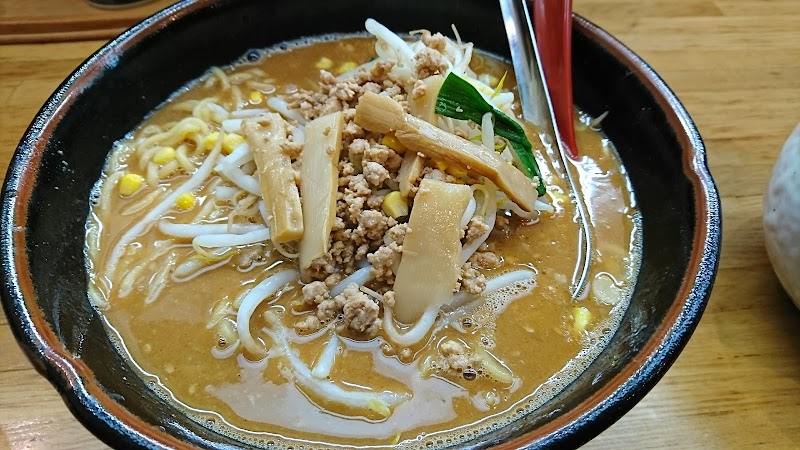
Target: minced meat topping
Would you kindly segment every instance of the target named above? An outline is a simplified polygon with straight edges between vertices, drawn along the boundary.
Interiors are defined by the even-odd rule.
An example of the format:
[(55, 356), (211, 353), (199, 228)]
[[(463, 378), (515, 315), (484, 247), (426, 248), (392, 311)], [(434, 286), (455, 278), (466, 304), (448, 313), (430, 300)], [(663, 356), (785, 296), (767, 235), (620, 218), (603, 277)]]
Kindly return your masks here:
[[(385, 144), (383, 135), (365, 130), (354, 122), (355, 108), (361, 96), (368, 92), (390, 97), (408, 109), (408, 97), (417, 98), (426, 95), (425, 77), (447, 73), (448, 63), (443, 53), (447, 40), (439, 33), (433, 34), (423, 30), (420, 37), (427, 47), (416, 54), (412, 79), (403, 81), (393, 78), (391, 72), (396, 63), (391, 60), (381, 60), (365, 65), (343, 77), (337, 77), (325, 70), (320, 71), (318, 90), (301, 89), (287, 96), (288, 107), (298, 111), (306, 119), (310, 120), (337, 111), (342, 111), (344, 120), (335, 216), (328, 253), (314, 261), (308, 271), (311, 280), (303, 289), (303, 310), (307, 312), (296, 321), (296, 329), (301, 335), (318, 330), (330, 321), (337, 320), (352, 334), (372, 336), (380, 329), (379, 317), (382, 303), (394, 303), (394, 293), (392, 287), (403, 251), (403, 239), (408, 232), (407, 217), (390, 217), (383, 208), (385, 195), (398, 189), (398, 173), (403, 162), (403, 154)], [(480, 294), (486, 286), (486, 278), (480, 270), (497, 269), (503, 261), (492, 252), (477, 252), (461, 269), (457, 288), (474, 295)], [(330, 289), (365, 265), (371, 266), (367, 288), (383, 295), (383, 299), (374, 299), (360, 291), (356, 284), (350, 284), (339, 296), (330, 296)], [(456, 177), (437, 167), (436, 163), (423, 157), (426, 166), (414, 181), (407, 200), (411, 204), (421, 179), (428, 178), (453, 183), (459, 181)], [(481, 217), (473, 217), (462, 232), (463, 242), (467, 244), (485, 235), (490, 229)], [(288, 152), (297, 152), (293, 146)]]

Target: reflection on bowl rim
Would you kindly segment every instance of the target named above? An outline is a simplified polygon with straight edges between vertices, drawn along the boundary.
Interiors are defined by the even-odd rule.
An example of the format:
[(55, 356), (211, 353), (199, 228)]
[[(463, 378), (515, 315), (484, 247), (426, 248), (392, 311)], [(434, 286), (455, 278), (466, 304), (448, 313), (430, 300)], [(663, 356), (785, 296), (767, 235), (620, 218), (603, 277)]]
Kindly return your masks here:
[[(117, 53), (124, 52), (152, 33), (200, 8), (213, 4), (213, 0), (201, 0), (196, 2), (185, 1), (167, 8), (146, 19), (99, 49), (63, 82), (38, 113), (22, 139), (10, 163), (2, 195), (3, 212), (0, 221), (0, 245), (4, 275), (3, 302), (12, 330), (36, 368), (56, 386), (75, 416), (93, 432), (109, 443), (127, 439), (131, 445), (153, 448), (187, 446), (184, 442), (143, 421), (111, 398), (97, 382), (88, 366), (69, 352), (46, 322), (37, 303), (32, 280), (28, 271), (24, 226), (33, 185), (29, 180), (35, 175), (49, 136), (80, 93), (108, 66), (112, 66)], [(710, 293), (717, 267), (721, 235), (721, 214), (718, 194), (706, 166), (705, 148), (689, 115), (660, 77), (634, 53), (606, 32), (583, 18), (574, 16), (575, 29), (595, 42), (628, 68), (648, 90), (662, 108), (683, 149), (683, 169), (694, 190), (695, 214), (693, 252), (676, 298), (686, 302), (673, 302), (665, 317), (646, 344), (620, 372), (576, 407), (535, 429), (502, 444), (499, 448), (516, 448), (526, 446), (579, 445), (595, 436), (633, 407), (660, 379), (685, 345), (700, 319)]]

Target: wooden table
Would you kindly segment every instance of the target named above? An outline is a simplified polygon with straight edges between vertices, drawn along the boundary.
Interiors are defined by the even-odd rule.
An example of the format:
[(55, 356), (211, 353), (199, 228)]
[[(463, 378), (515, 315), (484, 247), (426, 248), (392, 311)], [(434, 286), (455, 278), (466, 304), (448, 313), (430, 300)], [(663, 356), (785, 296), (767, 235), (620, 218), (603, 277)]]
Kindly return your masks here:
[[(650, 63), (676, 92), (696, 122), (708, 148), (709, 164), (722, 196), (724, 215), (723, 251), (715, 288), (703, 320), (682, 355), (664, 378), (630, 413), (586, 446), (593, 449), (618, 448), (796, 448), (800, 448), (800, 315), (774, 277), (762, 243), (761, 198), (772, 166), (783, 141), (800, 118), (800, 0), (575, 0), (575, 10), (614, 34)], [(0, 315), (0, 448), (102, 448), (101, 444), (73, 418), (53, 388), (32, 367), (15, 343), (4, 316)], [(0, 167), (4, 168), (31, 118), (61, 80), (104, 41), (101, 40), (0, 46)], [(11, 0), (0, 0), (0, 14), (8, 10)], [(161, 2), (147, 6), (153, 11)]]

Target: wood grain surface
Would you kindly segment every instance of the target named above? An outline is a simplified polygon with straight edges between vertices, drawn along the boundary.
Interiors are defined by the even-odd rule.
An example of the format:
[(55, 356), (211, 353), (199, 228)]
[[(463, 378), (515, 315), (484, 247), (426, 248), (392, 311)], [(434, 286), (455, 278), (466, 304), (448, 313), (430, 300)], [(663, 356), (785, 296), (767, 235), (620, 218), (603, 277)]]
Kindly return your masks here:
[(172, 0), (143, 0), (131, 7), (111, 9), (94, 7), (87, 0), (26, 0), (22, 1), (0, 0), (0, 44), (19, 43), (32, 43), (97, 39), (108, 39), (120, 33), (133, 24), (145, 18), (154, 12), (172, 4)]
[[(708, 148), (709, 165), (722, 195), (724, 218), (723, 250), (716, 284), (703, 320), (683, 353), (661, 382), (629, 413), (585, 447), (590, 449), (693, 448), (703, 449), (800, 448), (800, 313), (779, 285), (764, 251), (761, 220), (762, 194), (781, 145), (800, 118), (800, 0), (575, 0), (575, 10), (608, 30), (649, 62), (674, 90), (696, 122)], [(73, 418), (53, 388), (33, 369), (16, 344), (4, 316), (0, 315), (0, 448), (92, 449), (105, 447)], [(19, 138), (42, 103), (72, 69), (103, 43), (99, 40), (39, 45), (0, 45), (0, 167), (5, 168)], [(12, 2), (1, 0), (2, 9)]]

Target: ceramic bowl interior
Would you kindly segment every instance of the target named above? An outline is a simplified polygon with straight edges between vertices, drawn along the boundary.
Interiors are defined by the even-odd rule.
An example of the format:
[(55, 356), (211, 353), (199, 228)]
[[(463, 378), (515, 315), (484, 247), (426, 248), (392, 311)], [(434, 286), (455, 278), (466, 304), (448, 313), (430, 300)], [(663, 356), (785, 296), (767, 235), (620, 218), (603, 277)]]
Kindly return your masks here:
[[(373, 16), (394, 30), (449, 30), (452, 23), (478, 47), (503, 56), (509, 53), (497, 2), (474, 0), (405, 1), (365, 0), (267, 2), (245, 0), (184, 2), (151, 17), (102, 48), (71, 75), (44, 106), (21, 141), (8, 172), (2, 195), (2, 263), (4, 272), (3, 303), (16, 336), (38, 369), (56, 386), (75, 415), (100, 438), (112, 445), (147, 447), (191, 445), (203, 447), (237, 446), (238, 442), (215, 433), (188, 418), (148, 388), (108, 339), (100, 318), (87, 299), (83, 245), (90, 190), (100, 174), (109, 149), (180, 86), (204, 73), (212, 65), (227, 65), (247, 52), (304, 36), (362, 30), (365, 17)], [(709, 294), (717, 264), (721, 226), (718, 196), (706, 168), (704, 147), (686, 111), (651, 68), (607, 34), (582, 18), (575, 18), (573, 48), (576, 105), (594, 116), (610, 111), (602, 127), (615, 144), (630, 176), (643, 218), (643, 263), (631, 305), (610, 345), (576, 381), (541, 408), (504, 428), (468, 443), (475, 448), (504, 443), (507, 447), (574, 446), (589, 440), (624, 414), (657, 382), (682, 349), (699, 320)]]

